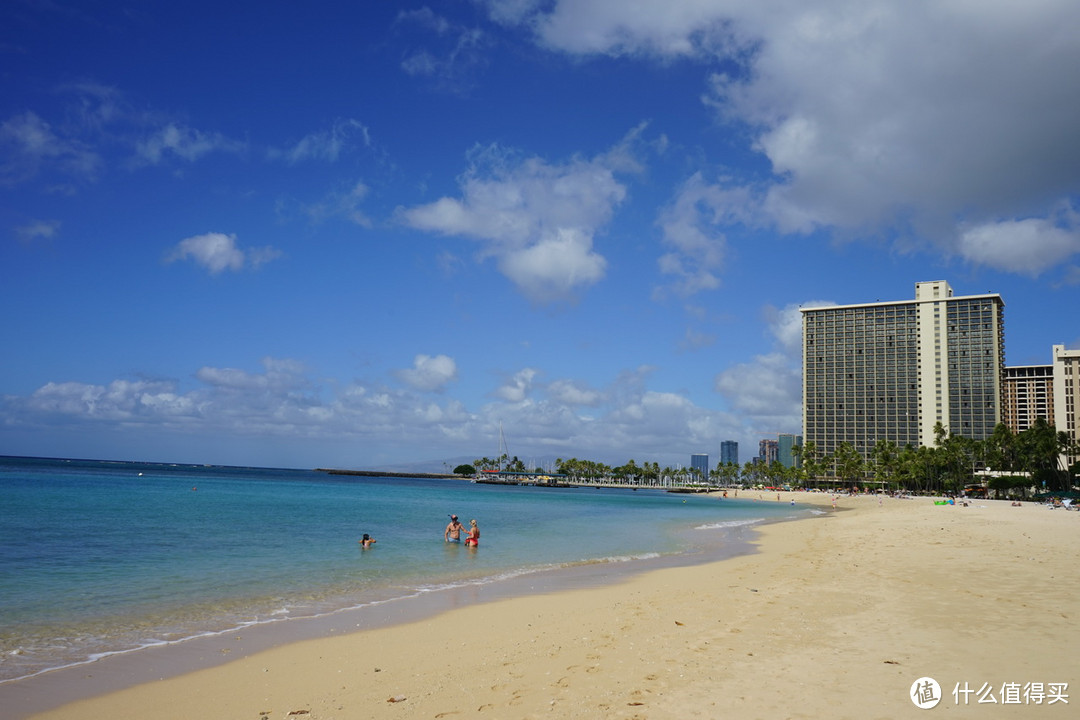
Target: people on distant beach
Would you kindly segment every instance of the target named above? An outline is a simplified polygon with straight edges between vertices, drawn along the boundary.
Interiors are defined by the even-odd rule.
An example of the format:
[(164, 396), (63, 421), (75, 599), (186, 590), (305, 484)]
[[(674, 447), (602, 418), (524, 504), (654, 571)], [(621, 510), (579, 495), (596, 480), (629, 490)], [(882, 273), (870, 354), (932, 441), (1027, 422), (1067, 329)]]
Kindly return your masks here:
[(468, 547), (477, 548), (480, 535), (476, 519), (472, 519), (470, 522), (470, 527), (464, 544)]
[(367, 549), (371, 547), (371, 545), (375, 544), (377, 541), (368, 534), (366, 532), (362, 537), (362, 538), (359, 542), (363, 549)]
[(465, 529), (463, 525), (459, 520), (457, 515), (450, 515), (451, 519), (444, 532), (444, 541), (452, 543), (461, 543), (461, 532)]

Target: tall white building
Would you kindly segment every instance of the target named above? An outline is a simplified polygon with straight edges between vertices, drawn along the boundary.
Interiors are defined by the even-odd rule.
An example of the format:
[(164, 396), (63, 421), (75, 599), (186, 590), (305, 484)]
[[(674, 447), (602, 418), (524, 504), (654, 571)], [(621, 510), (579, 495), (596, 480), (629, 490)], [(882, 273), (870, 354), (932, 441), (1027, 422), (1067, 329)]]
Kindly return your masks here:
[(999, 294), (955, 296), (947, 281), (917, 282), (914, 301), (893, 301), (803, 309), (803, 434), (805, 443), (814, 442), (820, 454), (833, 454), (841, 443), (847, 442), (865, 457), (879, 440), (891, 440), (899, 446), (933, 446), (935, 424), (940, 423), (948, 432), (978, 439), (987, 438), (1001, 418), (1001, 388), (1004, 369), (1004, 303)]
[[(1077, 404), (1080, 399), (1080, 350), (1068, 350), (1062, 345), (1053, 345), (1053, 369), (1054, 425), (1057, 431), (1069, 433), (1074, 444), (1080, 441), (1080, 431), (1077, 424)], [(1066, 455), (1066, 468), (1080, 460), (1079, 455)]]

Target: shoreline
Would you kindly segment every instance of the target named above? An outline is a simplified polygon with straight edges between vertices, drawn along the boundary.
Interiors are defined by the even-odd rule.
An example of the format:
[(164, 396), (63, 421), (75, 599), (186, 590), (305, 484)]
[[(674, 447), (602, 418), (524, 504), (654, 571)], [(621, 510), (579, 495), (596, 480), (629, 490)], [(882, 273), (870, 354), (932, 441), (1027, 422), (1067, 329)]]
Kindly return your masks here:
[[(755, 529), (769, 523), (795, 520), (759, 518), (706, 528), (714, 537), (692, 549), (672, 554), (652, 554), (636, 557), (603, 558), (548, 567), (538, 567), (507, 576), (484, 577), (434, 588), (416, 588), (411, 594), (394, 596), (356, 606), (345, 606), (311, 615), (289, 616), (123, 650), (0, 682), (0, 706), (15, 717), (27, 717), (74, 702), (226, 664), (231, 660), (287, 645), (425, 620), (467, 605), (496, 602), (517, 597), (565, 592), (583, 588), (617, 585), (637, 575), (669, 567), (683, 567), (720, 561), (741, 554), (757, 552), (754, 546)], [(700, 529), (686, 528), (690, 534)]]
[[(1080, 584), (1074, 571), (1080, 555), (1080, 514), (1030, 505), (1015, 509), (1003, 501), (977, 501), (970, 507), (933, 505), (931, 498), (840, 497), (838, 510), (813, 522), (780, 522), (756, 526), (755, 552), (704, 564), (651, 570), (610, 585), (573, 587), (476, 603), (477, 597), (459, 596), (460, 606), (429, 617), (292, 643), (240, 656), (224, 637), (218, 641), (214, 666), (58, 707), (34, 717), (53, 720), (106, 716), (160, 718), (197, 716), (287, 718), (293, 711), (311, 718), (449, 717), (488, 712), (493, 717), (716, 717), (721, 711), (740, 717), (895, 717), (918, 710), (907, 696), (913, 681), (930, 675), (941, 683), (944, 705), (961, 716), (984, 717), (988, 709), (956, 703), (951, 693), (955, 684), (1066, 683), (1078, 696), (1034, 706), (999, 703), (991, 713), (996, 717), (1067, 717), (1080, 698), (1073, 625), (1080, 614)], [(783, 493), (805, 505), (829, 506), (832, 496), (822, 493)]]

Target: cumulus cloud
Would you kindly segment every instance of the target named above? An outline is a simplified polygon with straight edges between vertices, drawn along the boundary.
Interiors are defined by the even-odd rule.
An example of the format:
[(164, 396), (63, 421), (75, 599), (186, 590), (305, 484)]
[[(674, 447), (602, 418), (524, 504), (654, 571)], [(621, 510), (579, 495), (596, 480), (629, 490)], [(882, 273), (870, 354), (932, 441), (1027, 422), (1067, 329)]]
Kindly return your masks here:
[(415, 382), (399, 390), (368, 380), (343, 383), (316, 376), (311, 368), (293, 359), (264, 358), (256, 370), (204, 365), (183, 386), (175, 380), (116, 380), (105, 384), (50, 382), (26, 396), (0, 395), (0, 423), (9, 430), (63, 428), (80, 434), (135, 433), (184, 457), (189, 436), (211, 437), (235, 445), (254, 440), (272, 444), (276, 453), (316, 439), (324, 447), (348, 448), (348, 456), (372, 461), (386, 451), (398, 459), (423, 447), (428, 459), (459, 454), (464, 447), (493, 448), (502, 422), (511, 453), (526, 459), (532, 454), (587, 457), (607, 462), (659, 460), (662, 465), (684, 463), (687, 454), (709, 449), (721, 438), (741, 437), (743, 425), (733, 414), (700, 407), (682, 393), (648, 389), (649, 367), (622, 372), (606, 387), (598, 390), (573, 379), (561, 379), (544, 386), (538, 383), (539, 371), (527, 367), (502, 381), (488, 403), (470, 410), (458, 399), (433, 400), (428, 391), (458, 374), (452, 360), (443, 356), (419, 356), (405, 374)]
[(1046, 218), (1029, 218), (986, 223), (963, 229), (958, 242), (958, 250), (961, 255), (972, 262), (1001, 270), (1036, 276), (1048, 269), (1061, 263), (1080, 252), (1080, 231), (1074, 226), (1063, 227)]
[(714, 289), (720, 286), (718, 275), (723, 269), (727, 251), (727, 239), (722, 229), (733, 224), (748, 221), (747, 210), (751, 204), (745, 189), (737, 188), (726, 189), (716, 184), (707, 183), (701, 173), (695, 173), (677, 192), (674, 201), (663, 210), (657, 223), (662, 229), (664, 246), (669, 249), (658, 261), (661, 273), (673, 277), (670, 288), (682, 296), (690, 296), (700, 291)]
[(207, 233), (202, 235), (193, 236), (180, 241), (166, 257), (166, 262), (170, 263), (182, 260), (190, 260), (203, 267), (215, 276), (226, 270), (239, 271), (247, 267), (256, 268), (280, 256), (281, 252), (269, 246), (247, 249), (238, 247), (235, 234)]
[(550, 383), (547, 388), (548, 396), (556, 403), (569, 406), (598, 406), (604, 399), (603, 393), (587, 387), (584, 383), (566, 379), (561, 379)]
[(72, 418), (97, 421), (118, 421), (125, 422), (148, 416), (179, 416), (196, 412), (197, 408), (192, 399), (177, 395), (175, 383), (163, 381), (137, 381), (117, 380), (105, 385), (97, 385), (74, 382), (50, 382), (35, 391), (23, 402), (23, 420), (26, 414), (42, 416), (67, 416)]
[(751, 361), (734, 365), (717, 374), (714, 381), (714, 387), (754, 430), (753, 434), (759, 436), (777, 432), (797, 432), (801, 425), (802, 379), (802, 314), (799, 307), (821, 307), (835, 305), (833, 301), (808, 301), (798, 305), (793, 304), (780, 308), (766, 306), (763, 310), (763, 318), (769, 333), (774, 338), (775, 351), (755, 356)]
[(801, 427), (801, 372), (798, 366), (793, 366), (788, 356), (780, 352), (756, 356), (751, 362), (734, 365), (718, 374), (715, 381), (715, 389), (728, 400), (732, 407), (740, 412), (758, 426), (767, 429), (772, 425), (779, 424), (788, 429)]
[[(845, 237), (864, 235), (920, 239), (948, 256), (959, 246), (963, 258), (1031, 275), (1062, 263), (1074, 246), (1053, 223), (1054, 209), (1080, 191), (1080, 144), (1075, 139), (1075, 118), (1080, 116), (1080, 94), (1062, 90), (1074, 86), (1072, 69), (1080, 65), (1080, 45), (1072, 29), (1080, 23), (1080, 5), (1066, 0), (1042, 0), (1033, 3), (911, 2), (904, 0), (825, 0), (815, 3), (677, 0), (557, 0), (550, 2), (487, 0), (491, 18), (530, 29), (539, 45), (572, 55), (633, 55), (667, 61), (682, 59), (715, 68), (702, 96), (721, 122), (749, 131), (755, 149), (771, 164), (771, 178), (740, 178), (761, 220), (787, 233), (836, 232)], [(1023, 221), (1039, 237), (1032, 256), (1013, 266), (994, 235)], [(665, 261), (668, 274), (707, 283), (710, 277), (677, 253)], [(670, 240), (703, 224), (674, 223)], [(715, 244), (722, 239), (723, 222), (705, 234)], [(716, 193), (731, 185), (715, 183)]]
[(538, 373), (537, 369), (525, 368), (516, 373), (499, 387), (495, 390), (495, 395), (503, 400), (513, 403), (520, 403), (525, 401), (532, 387), (532, 382)]
[(592, 248), (595, 235), (609, 222), (617, 205), (625, 198), (626, 188), (616, 180), (613, 170), (601, 160), (574, 159), (562, 164), (550, 164), (537, 157), (521, 160), (495, 147), (478, 151), (474, 163), (459, 180), (461, 198), (445, 197), (427, 205), (398, 209), (402, 222), (416, 229), (474, 238), (482, 243), (481, 257), (494, 257), (501, 272), (532, 300), (540, 304), (573, 299), (577, 291), (601, 280), (606, 272), (606, 260)]
[(458, 372), (454, 359), (445, 355), (429, 356), (424, 354), (420, 354), (415, 357), (412, 368), (398, 370), (396, 374), (398, 378), (413, 388), (422, 391), (440, 391), (449, 383), (457, 380)]

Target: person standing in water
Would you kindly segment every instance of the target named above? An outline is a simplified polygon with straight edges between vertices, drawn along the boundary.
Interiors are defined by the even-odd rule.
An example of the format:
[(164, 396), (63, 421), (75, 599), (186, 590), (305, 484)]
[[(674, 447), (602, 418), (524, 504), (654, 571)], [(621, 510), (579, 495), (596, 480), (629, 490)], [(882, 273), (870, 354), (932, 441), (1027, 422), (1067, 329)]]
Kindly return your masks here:
[(470, 528), (468, 532), (468, 535), (465, 541), (465, 546), (470, 547), (477, 548), (480, 535), (476, 519), (472, 519), (470, 522)]
[(444, 532), (444, 541), (452, 543), (461, 543), (461, 532), (466, 529), (464, 527), (456, 515), (450, 515), (451, 519)]
[(376, 543), (375, 539), (370, 537), (369, 534), (365, 533), (362, 538), (359, 542), (363, 549), (368, 549), (372, 545)]

